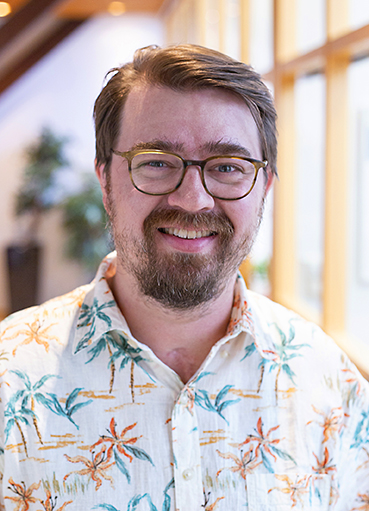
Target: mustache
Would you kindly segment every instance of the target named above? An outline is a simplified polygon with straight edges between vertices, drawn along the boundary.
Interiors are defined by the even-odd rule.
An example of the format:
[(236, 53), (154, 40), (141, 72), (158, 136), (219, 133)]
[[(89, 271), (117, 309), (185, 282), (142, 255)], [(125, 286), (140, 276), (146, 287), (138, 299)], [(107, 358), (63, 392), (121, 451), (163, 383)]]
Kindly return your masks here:
[(143, 225), (145, 234), (148, 234), (157, 228), (170, 226), (174, 224), (187, 229), (210, 230), (224, 237), (228, 237), (233, 235), (235, 230), (232, 221), (223, 213), (209, 212), (195, 213), (191, 213), (175, 209), (158, 208), (160, 209), (153, 210), (146, 218)]

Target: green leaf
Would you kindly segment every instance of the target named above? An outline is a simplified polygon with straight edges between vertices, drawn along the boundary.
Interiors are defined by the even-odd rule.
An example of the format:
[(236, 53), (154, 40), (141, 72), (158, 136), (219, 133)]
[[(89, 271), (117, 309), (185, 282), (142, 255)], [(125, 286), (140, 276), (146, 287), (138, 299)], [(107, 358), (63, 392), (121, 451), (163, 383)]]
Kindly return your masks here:
[(20, 378), (22, 379), (26, 386), (28, 390), (31, 390), (31, 383), (29, 378), (28, 375), (18, 370), (10, 370), (10, 372), (15, 374)]
[(88, 405), (94, 401), (91, 399), (88, 400), (88, 401), (80, 403), (75, 404), (69, 411), (69, 415), (71, 416), (81, 408)]
[(129, 473), (123, 461), (117, 453), (115, 449), (114, 450), (114, 457), (117, 468), (126, 476), (128, 483), (132, 482), (131, 481), (131, 478)]
[(77, 398), (80, 391), (84, 389), (82, 388), (75, 388), (72, 392), (68, 397), (66, 401), (65, 406), (66, 410), (70, 410), (69, 409), (72, 404), (76, 399)]
[(139, 459), (149, 461), (154, 467), (154, 464), (150, 456), (143, 450), (139, 448), (130, 446), (128, 445), (124, 445), (124, 449), (135, 457)]
[(33, 390), (35, 391), (42, 387), (47, 380), (54, 377), (56, 378), (60, 378), (60, 376), (51, 374), (49, 374), (44, 376), (33, 386)]

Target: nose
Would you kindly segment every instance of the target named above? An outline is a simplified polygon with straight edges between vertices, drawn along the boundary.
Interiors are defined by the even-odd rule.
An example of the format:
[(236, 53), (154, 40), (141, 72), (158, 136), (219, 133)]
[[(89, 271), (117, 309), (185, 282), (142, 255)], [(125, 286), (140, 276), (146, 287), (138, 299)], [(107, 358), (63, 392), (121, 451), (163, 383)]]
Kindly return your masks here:
[(207, 193), (202, 182), (200, 167), (192, 165), (186, 168), (185, 174), (182, 182), (179, 188), (167, 196), (168, 204), (174, 207), (178, 207), (189, 212), (197, 212), (203, 210), (211, 210), (214, 206), (214, 200), (212, 196)]

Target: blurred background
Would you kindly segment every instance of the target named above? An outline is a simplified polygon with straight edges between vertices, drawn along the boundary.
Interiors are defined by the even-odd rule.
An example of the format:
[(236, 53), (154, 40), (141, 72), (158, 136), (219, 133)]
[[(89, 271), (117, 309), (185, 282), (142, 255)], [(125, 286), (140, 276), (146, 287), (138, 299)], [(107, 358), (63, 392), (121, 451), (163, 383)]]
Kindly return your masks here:
[(93, 174), (94, 144), (92, 114), (93, 104), (104, 83), (104, 75), (112, 68), (131, 60), (135, 49), (152, 44), (165, 45), (182, 42), (196, 43), (222, 51), (255, 67), (261, 74), (275, 97), (279, 119), (279, 180), (268, 200), (264, 219), (258, 239), (251, 255), (241, 268), (249, 286), (316, 322), (340, 344), (365, 375), (369, 375), (369, 335), (366, 325), (369, 312), (369, 7), (368, 0), (125, 0), (10, 0), (0, 5), (0, 318), (21, 307), (30, 286), (37, 284), (36, 304), (87, 282), (93, 277), (99, 258), (110, 250), (101, 201)]

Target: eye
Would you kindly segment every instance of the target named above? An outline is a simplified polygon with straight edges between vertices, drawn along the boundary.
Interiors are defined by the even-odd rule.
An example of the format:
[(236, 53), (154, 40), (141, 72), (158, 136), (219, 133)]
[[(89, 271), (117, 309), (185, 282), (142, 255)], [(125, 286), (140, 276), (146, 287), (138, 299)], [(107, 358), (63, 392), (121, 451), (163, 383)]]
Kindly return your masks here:
[(214, 170), (215, 170), (222, 173), (229, 173), (237, 171), (241, 171), (242, 173), (242, 169), (232, 164), (222, 164), (215, 167), (214, 166)]
[(234, 162), (221, 162), (213, 161), (211, 165), (208, 165), (207, 169), (206, 170), (211, 173), (227, 174), (244, 173), (245, 173), (245, 169), (243, 165), (241, 164), (237, 164)]
[(144, 160), (140, 162), (135, 162), (135, 167), (138, 168), (143, 168), (162, 169), (167, 169), (171, 167), (170, 163), (166, 162), (167, 161), (155, 160)]
[(138, 154), (133, 158), (132, 165), (133, 168), (138, 170), (139, 169), (156, 170), (154, 169), (163, 170), (170, 170), (181, 166), (181, 161), (168, 155), (167, 156), (151, 154)]
[(150, 161), (145, 164), (152, 167), (156, 167), (160, 168), (170, 166), (168, 162), (162, 161)]

